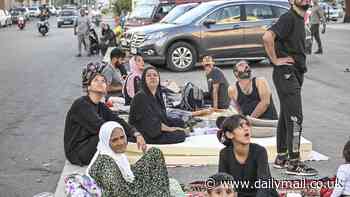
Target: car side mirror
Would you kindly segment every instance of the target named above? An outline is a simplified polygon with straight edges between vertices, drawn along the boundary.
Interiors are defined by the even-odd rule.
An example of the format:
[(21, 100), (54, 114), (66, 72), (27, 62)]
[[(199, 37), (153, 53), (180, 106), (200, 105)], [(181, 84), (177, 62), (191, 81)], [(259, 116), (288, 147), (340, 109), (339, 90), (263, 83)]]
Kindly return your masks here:
[(216, 24), (216, 21), (211, 19), (209, 19), (205, 21), (204, 20), (203, 25), (206, 26), (208, 28), (212, 25)]

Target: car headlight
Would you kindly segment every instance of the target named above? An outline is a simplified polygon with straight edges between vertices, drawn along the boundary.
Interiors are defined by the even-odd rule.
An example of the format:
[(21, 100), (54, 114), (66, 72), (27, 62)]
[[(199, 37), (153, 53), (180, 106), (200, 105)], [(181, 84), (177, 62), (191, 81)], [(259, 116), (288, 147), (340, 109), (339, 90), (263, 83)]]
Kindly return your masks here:
[(58, 18), (57, 21), (63, 21), (63, 19), (62, 18)]
[(159, 39), (165, 36), (167, 34), (164, 32), (156, 32), (154, 33), (148, 34), (145, 36), (145, 40), (154, 40)]

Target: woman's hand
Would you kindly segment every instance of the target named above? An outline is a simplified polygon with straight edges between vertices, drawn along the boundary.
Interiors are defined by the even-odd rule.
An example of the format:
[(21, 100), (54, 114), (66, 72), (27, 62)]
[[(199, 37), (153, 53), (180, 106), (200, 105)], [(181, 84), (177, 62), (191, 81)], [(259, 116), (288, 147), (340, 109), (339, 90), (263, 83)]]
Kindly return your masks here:
[(136, 141), (138, 149), (143, 151), (145, 154), (147, 147), (146, 143), (142, 135), (137, 135), (136, 137)]

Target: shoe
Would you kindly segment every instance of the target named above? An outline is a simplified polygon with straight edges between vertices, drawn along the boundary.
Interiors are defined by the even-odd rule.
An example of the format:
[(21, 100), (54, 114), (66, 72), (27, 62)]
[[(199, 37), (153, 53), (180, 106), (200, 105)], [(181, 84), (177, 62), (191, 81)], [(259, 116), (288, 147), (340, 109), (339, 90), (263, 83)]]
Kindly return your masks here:
[(81, 54), (77, 54), (76, 57), (81, 57)]
[(298, 161), (296, 162), (290, 162), (285, 173), (289, 175), (304, 176), (314, 176), (318, 174), (318, 171), (314, 169), (311, 167), (307, 166), (304, 162)]
[(288, 164), (288, 160), (287, 155), (277, 155), (277, 156), (274, 162), (273, 167), (277, 169), (282, 169), (287, 168)]
[(322, 50), (318, 50), (314, 53), (317, 54), (323, 54), (323, 51)]

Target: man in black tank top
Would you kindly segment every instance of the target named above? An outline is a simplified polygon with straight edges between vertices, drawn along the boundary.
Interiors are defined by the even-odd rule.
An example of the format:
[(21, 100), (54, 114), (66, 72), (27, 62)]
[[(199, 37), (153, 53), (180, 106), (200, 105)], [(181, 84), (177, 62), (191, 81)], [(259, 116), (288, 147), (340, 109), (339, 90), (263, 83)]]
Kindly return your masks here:
[(236, 109), (246, 116), (250, 116), (254, 118), (274, 120), (278, 119), (276, 110), (273, 101), (271, 92), (267, 81), (263, 78), (251, 78), (251, 70), (249, 64), (245, 61), (240, 61), (235, 65), (234, 70), (234, 74), (237, 79), (236, 84), (229, 87), (228, 93), (231, 100), (236, 105)]

